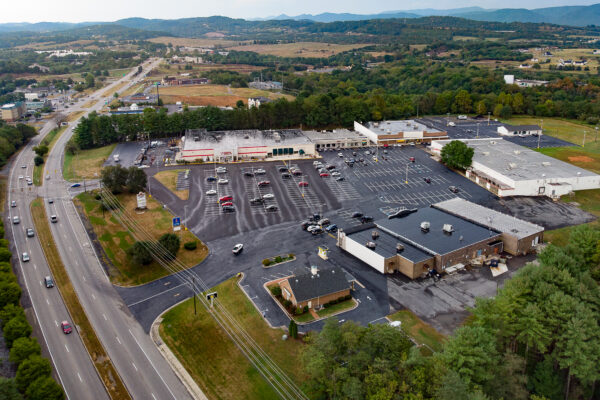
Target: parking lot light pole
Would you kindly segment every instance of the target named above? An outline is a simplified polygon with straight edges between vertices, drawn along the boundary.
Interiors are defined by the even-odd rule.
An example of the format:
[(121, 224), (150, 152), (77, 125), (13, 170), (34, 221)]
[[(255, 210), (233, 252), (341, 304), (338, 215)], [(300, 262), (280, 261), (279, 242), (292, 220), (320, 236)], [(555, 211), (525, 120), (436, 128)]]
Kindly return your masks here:
[(479, 129), (480, 123), (477, 123), (477, 132), (476, 137), (478, 140), (479, 136)]
[(488, 112), (488, 127), (490, 124), (490, 120), (491, 112)]
[(408, 169), (409, 165), (407, 162), (406, 167), (406, 172), (405, 179), (405, 183), (408, 184)]

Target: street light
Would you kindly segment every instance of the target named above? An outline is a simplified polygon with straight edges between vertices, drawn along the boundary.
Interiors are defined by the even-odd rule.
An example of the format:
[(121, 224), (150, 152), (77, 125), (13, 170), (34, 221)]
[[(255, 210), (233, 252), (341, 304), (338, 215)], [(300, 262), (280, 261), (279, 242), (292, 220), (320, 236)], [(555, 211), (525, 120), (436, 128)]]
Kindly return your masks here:
[(479, 136), (479, 128), (480, 124), (478, 121), (477, 126), (477, 132), (476, 137), (478, 140)]

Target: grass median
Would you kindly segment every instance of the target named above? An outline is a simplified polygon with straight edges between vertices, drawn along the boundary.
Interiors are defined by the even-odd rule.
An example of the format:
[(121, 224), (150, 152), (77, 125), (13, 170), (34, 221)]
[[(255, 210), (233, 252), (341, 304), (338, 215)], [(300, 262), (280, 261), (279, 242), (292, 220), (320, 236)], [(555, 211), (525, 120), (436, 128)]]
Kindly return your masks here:
[(111, 398), (116, 399), (131, 399), (129, 394), (109, 357), (95, 333), (76, 294), (59, 254), (52, 235), (44, 206), (41, 199), (35, 199), (30, 206), (38, 238), (58, 289), (68, 309), (74, 324), (78, 326), (78, 332)]
[(48, 153), (44, 157), (44, 164), (34, 166), (33, 177), (33, 181), (34, 185), (39, 186), (42, 184), (43, 176), (44, 169), (48, 154), (50, 153), (53, 147), (60, 136), (66, 129), (66, 127), (60, 127), (62, 128), (57, 128), (48, 133), (41, 142), (42, 145), (48, 146)]
[(401, 310), (389, 316), (388, 318), (393, 321), (401, 321), (401, 329), (418, 343), (426, 346), (433, 351), (441, 351), (443, 347), (446, 337), (431, 326), (426, 323), (409, 310)]
[(159, 172), (153, 176), (157, 180), (182, 200), (188, 200), (189, 196), (189, 189), (177, 190), (177, 180), (179, 172), (185, 172), (185, 169), (173, 169)]
[[(252, 399), (280, 399), (275, 392), (215, 321), (208, 311), (202, 305), (197, 304), (198, 313), (194, 315), (193, 299), (189, 299), (165, 313), (160, 328), (160, 336), (209, 398), (225, 400)], [(254, 306), (237, 285), (239, 278), (233, 277), (212, 289), (218, 292), (219, 300), (233, 315), (246, 331), (286, 374), (300, 386), (308, 377), (304, 374), (300, 357), (304, 345), (302, 341), (292, 339), (282, 340), (283, 330), (270, 328), (262, 318)]]

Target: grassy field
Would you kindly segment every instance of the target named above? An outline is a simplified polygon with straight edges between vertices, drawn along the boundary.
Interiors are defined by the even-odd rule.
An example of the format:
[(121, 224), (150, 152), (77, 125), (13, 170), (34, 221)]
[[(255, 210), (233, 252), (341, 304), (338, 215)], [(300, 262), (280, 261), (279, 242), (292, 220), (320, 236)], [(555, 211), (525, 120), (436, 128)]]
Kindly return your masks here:
[(553, 57), (546, 57), (542, 56), (544, 51), (531, 51), (534, 57), (539, 59), (542, 62), (549, 58), (551, 63), (540, 63), (541, 70), (549, 70), (549, 65), (557, 65), (557, 64), (561, 58), (565, 60), (569, 59), (576, 61), (583, 59), (588, 60), (587, 67), (589, 67), (590, 71), (583, 71), (584, 66), (581, 71), (563, 71), (569, 73), (581, 74), (582, 73), (593, 73), (599, 65), (597, 56), (593, 55), (593, 48), (573, 48), (567, 49), (552, 50)]
[(228, 50), (243, 51), (247, 51), (283, 57), (289, 57), (326, 58), (339, 53), (368, 46), (372, 44), (337, 44), (314, 42), (297, 42), (293, 43), (270, 44), (260, 45), (252, 44), (248, 45), (227, 47)]
[(68, 122), (72, 122), (75, 121), (82, 116), (85, 112), (83, 111), (77, 111), (79, 112), (71, 113), (69, 114), (66, 119)]
[[(279, 399), (277, 395), (205, 309), (198, 304), (198, 315), (194, 315), (193, 300), (189, 299), (165, 313), (160, 329), (161, 337), (178, 358), (205, 393), (211, 399), (230, 400)], [(214, 288), (218, 293), (220, 301), (234, 316), (246, 330), (280, 367), (284, 371), (299, 384), (306, 379), (300, 360), (300, 354), (304, 345), (302, 341), (289, 339), (284, 342), (281, 338), (285, 331), (278, 329), (273, 329), (269, 327), (237, 285), (238, 278), (232, 278)]]
[(180, 100), (183, 104), (195, 105), (230, 106), (235, 106), (237, 101), (241, 100), (246, 104), (249, 97), (253, 97), (262, 96), (270, 98), (276, 98), (285, 97), (290, 100), (294, 97), (287, 95), (282, 95), (267, 91), (249, 88), (230, 88), (225, 85), (190, 85), (188, 86), (175, 86), (167, 87), (160, 89), (161, 97), (165, 103), (175, 103)]
[(389, 319), (393, 321), (401, 321), (401, 329), (418, 343), (423, 344), (435, 351), (441, 351), (443, 344), (446, 339), (447, 338), (429, 325), (424, 322), (409, 310), (402, 310), (388, 316)]
[[(48, 153), (43, 157), (46, 162), (47, 156), (60, 136), (66, 129), (66, 127), (62, 127), (53, 130), (47, 134), (42, 143), (43, 144), (47, 145), (49, 149)], [(45, 167), (45, 163), (41, 165), (35, 165), (33, 173), (33, 181), (34, 185), (39, 186), (42, 184), (43, 176), (43, 172)]]
[(168, 44), (170, 43), (174, 46), (199, 47), (211, 48), (215, 46), (227, 47), (228, 46), (237, 45), (245, 43), (249, 43), (251, 41), (234, 41), (218, 39), (187, 38), (165, 37), (157, 37), (148, 39), (148, 41), (156, 43)]
[(556, 118), (528, 117), (515, 117), (510, 119), (502, 120), (502, 122), (515, 125), (526, 125), (535, 124), (543, 127), (543, 133), (581, 146), (583, 143), (584, 131), (586, 131), (586, 142), (589, 143), (593, 141), (596, 133), (593, 126), (582, 124), (577, 121), (568, 120)]
[(600, 141), (598, 142), (592, 142), (583, 147), (569, 147), (547, 148), (538, 149), (541, 153), (577, 166), (600, 174)]
[(81, 179), (93, 179), (99, 177), (102, 165), (112, 152), (116, 145), (116, 144), (106, 146), (95, 149), (80, 150), (77, 154), (73, 155), (65, 153), (64, 157), (63, 174), (64, 179), (69, 181)]
[[(107, 211), (103, 212), (100, 204), (91, 193), (84, 193), (76, 197), (75, 202), (82, 207), (90, 222), (98, 239), (114, 267), (110, 272), (111, 282), (121, 285), (137, 285), (149, 282), (169, 274), (162, 266), (155, 262), (145, 266), (139, 266), (131, 263), (126, 253), (127, 249), (136, 241), (131, 233), (125, 228)], [(131, 217), (152, 237), (156, 240), (163, 234), (172, 232), (171, 224), (173, 215), (163, 208), (158, 202), (151, 198), (147, 198), (147, 210), (142, 213), (136, 213), (136, 196), (131, 194), (123, 194), (118, 196), (120, 202)], [(181, 247), (177, 255), (177, 259), (188, 267), (194, 266), (202, 261), (208, 254), (208, 248), (189, 231), (180, 231)], [(191, 251), (183, 249), (183, 244), (195, 240), (198, 244), (197, 249)]]
[(174, 193), (178, 197), (183, 200), (187, 200), (189, 196), (189, 189), (183, 190), (177, 190), (176, 187), (178, 173), (186, 171), (185, 169), (173, 169), (171, 170), (162, 171), (153, 176), (158, 180), (158, 181)]
[(60, 257), (51, 232), (42, 199), (37, 198), (31, 204), (31, 210), (37, 235), (43, 250), (57, 287), (67, 307), (79, 334), (98, 371), (100, 376), (113, 399), (127, 399), (131, 398), (91, 325), (74, 289)]

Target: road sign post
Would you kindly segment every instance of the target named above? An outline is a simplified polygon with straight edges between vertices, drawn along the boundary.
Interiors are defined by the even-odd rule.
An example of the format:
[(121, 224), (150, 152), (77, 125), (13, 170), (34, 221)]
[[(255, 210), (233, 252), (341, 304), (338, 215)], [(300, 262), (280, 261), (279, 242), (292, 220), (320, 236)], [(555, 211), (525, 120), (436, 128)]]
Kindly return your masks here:
[(217, 292), (211, 292), (206, 295), (206, 299), (210, 301), (210, 305), (213, 309), (214, 299), (218, 297), (218, 296)]
[(180, 217), (173, 217), (172, 220), (173, 231), (177, 231), (181, 230), (181, 222)]

